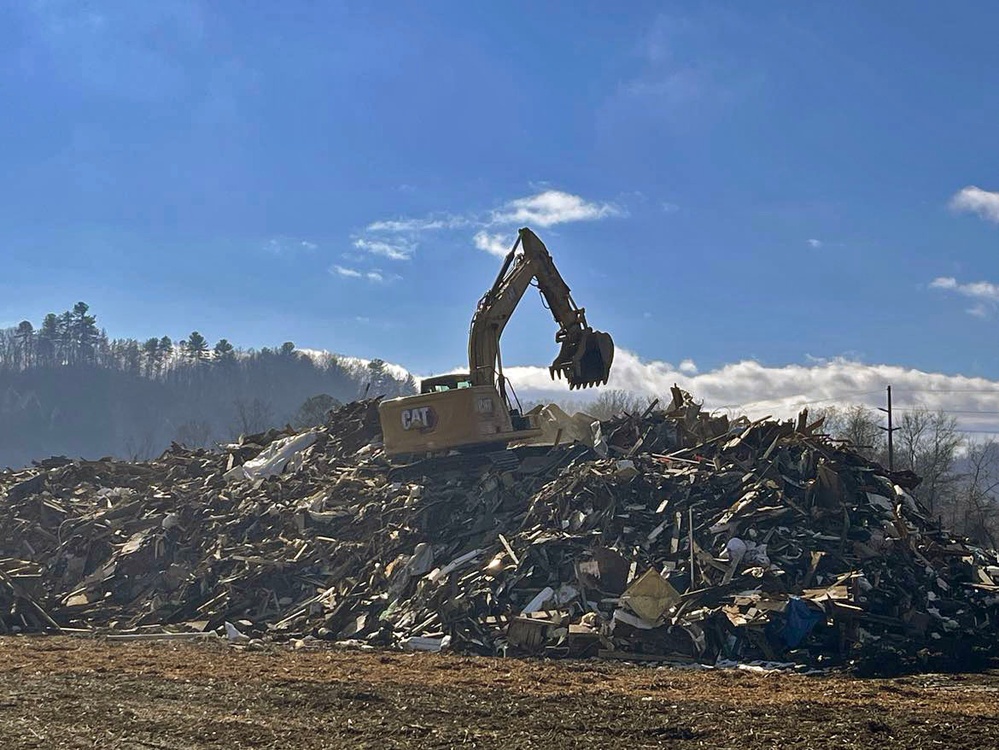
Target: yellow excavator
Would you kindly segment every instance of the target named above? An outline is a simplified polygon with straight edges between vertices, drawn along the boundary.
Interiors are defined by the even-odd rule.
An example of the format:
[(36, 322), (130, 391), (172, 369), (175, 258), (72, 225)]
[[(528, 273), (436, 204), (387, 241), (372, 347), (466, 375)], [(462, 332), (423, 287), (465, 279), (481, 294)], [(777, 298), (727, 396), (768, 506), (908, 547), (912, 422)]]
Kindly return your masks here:
[(481, 299), (471, 321), (468, 352), (469, 372), (423, 379), (419, 394), (383, 401), (378, 408), (386, 455), (422, 455), (447, 452), (502, 449), (511, 442), (540, 436), (541, 431), (533, 418), (511, 404), (502, 367), (499, 343), (504, 328), (533, 279), (559, 327), (555, 339), (561, 349), (549, 368), (552, 379), (564, 377), (573, 390), (607, 383), (615, 349), (610, 334), (592, 329), (586, 322), (585, 309), (576, 306), (544, 243), (530, 229), (522, 227), (492, 286)]

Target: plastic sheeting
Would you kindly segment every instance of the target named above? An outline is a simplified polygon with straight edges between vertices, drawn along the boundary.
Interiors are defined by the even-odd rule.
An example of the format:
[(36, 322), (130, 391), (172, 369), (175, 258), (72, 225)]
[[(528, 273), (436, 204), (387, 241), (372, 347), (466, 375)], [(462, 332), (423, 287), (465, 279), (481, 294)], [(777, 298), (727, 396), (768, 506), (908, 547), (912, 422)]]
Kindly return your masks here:
[(309, 431), (273, 442), (255, 458), (226, 472), (225, 477), (228, 481), (253, 480), (281, 474), (288, 468), (297, 469), (303, 464), (306, 450), (317, 440), (316, 431)]

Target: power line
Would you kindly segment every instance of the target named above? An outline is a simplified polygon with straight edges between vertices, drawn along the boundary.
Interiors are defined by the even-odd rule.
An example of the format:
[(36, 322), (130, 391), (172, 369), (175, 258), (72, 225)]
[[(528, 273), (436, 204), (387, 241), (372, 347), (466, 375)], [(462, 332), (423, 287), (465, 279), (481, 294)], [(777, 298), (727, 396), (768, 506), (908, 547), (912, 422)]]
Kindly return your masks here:
[(999, 389), (994, 388), (990, 389), (929, 389), (905, 388), (906, 392), (915, 393), (989, 393), (999, 395)]
[(999, 411), (980, 411), (976, 409), (926, 409), (915, 406), (896, 406), (894, 411), (909, 411), (913, 412), (932, 411), (941, 411), (945, 414), (999, 414)]
[[(879, 394), (883, 391), (879, 389), (870, 391), (844, 393), (836, 396), (786, 404), (780, 404), (787, 399), (780, 397), (747, 403), (722, 405), (711, 409), (715, 410), (739, 408), (744, 409), (749, 407), (760, 409), (761, 405), (772, 404), (776, 407), (791, 409), (796, 409), (863, 396)], [(999, 416), (999, 410), (950, 409), (922, 407), (918, 406), (902, 407), (895, 406), (893, 410), (903, 412), (916, 413), (925, 411), (930, 412), (941, 412), (948, 415), (985, 416)], [(999, 389), (930, 389), (906, 388), (904, 393), (969, 393), (992, 394), (999, 396)], [(957, 428), (956, 431), (967, 434), (980, 434), (999, 435), (999, 430), (969, 429)]]
[[(796, 408), (841, 400), (852, 397), (877, 394), (881, 393), (881, 389), (869, 391), (845, 393), (840, 395), (826, 398), (794, 403), (787, 405), (791, 408)], [(774, 398), (746, 403), (741, 403), (722, 405), (712, 408), (714, 409), (739, 408), (746, 408), (750, 406), (757, 408), (761, 404), (776, 403), (791, 397), (778, 397)], [(995, 392), (999, 395), (999, 390)]]
[(831, 397), (797, 404), (796, 406), (806, 406), (841, 400), (846, 397), (853, 396), (862, 396), (867, 395), (880, 394), (881, 390), (881, 389), (864, 392), (857, 392), (840, 396)]

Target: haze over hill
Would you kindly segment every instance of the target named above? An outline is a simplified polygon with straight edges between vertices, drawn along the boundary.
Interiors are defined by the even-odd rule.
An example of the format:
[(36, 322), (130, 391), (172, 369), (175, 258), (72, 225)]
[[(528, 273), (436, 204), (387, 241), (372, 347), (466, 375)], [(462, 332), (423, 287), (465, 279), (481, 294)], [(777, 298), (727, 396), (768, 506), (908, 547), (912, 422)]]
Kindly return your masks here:
[(81, 302), (62, 314), (49, 314), (36, 326), (28, 320), (0, 332), (0, 465), (18, 466), (47, 456), (146, 458), (159, 453), (173, 441), (201, 447), (288, 423), (299, 424), (321, 421), (325, 409), (335, 401), (350, 401), (365, 394), (394, 396), (414, 392), (414, 380), (377, 360), (364, 362), (327, 353), (297, 351), (292, 341), (258, 350), (241, 350), (223, 338), (211, 346), (196, 330), (178, 342), (165, 335), (144, 340), (111, 337), (98, 326), (87, 305)]

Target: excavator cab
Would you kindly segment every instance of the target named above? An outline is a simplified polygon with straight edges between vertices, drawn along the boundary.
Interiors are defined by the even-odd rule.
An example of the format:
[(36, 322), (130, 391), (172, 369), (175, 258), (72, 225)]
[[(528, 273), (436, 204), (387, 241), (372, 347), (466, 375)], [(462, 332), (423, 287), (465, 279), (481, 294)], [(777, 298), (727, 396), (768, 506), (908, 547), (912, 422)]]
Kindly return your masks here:
[(607, 383), (614, 354), (614, 346), (611, 336), (607, 333), (587, 327), (574, 337), (567, 336), (562, 339), (559, 353), (550, 366), (550, 373), (553, 379), (565, 379), (571, 389), (585, 388)]
[(421, 380), (420, 389), (421, 394), (435, 393), (458, 389), (471, 387), (472, 383), (469, 374), (450, 374)]

